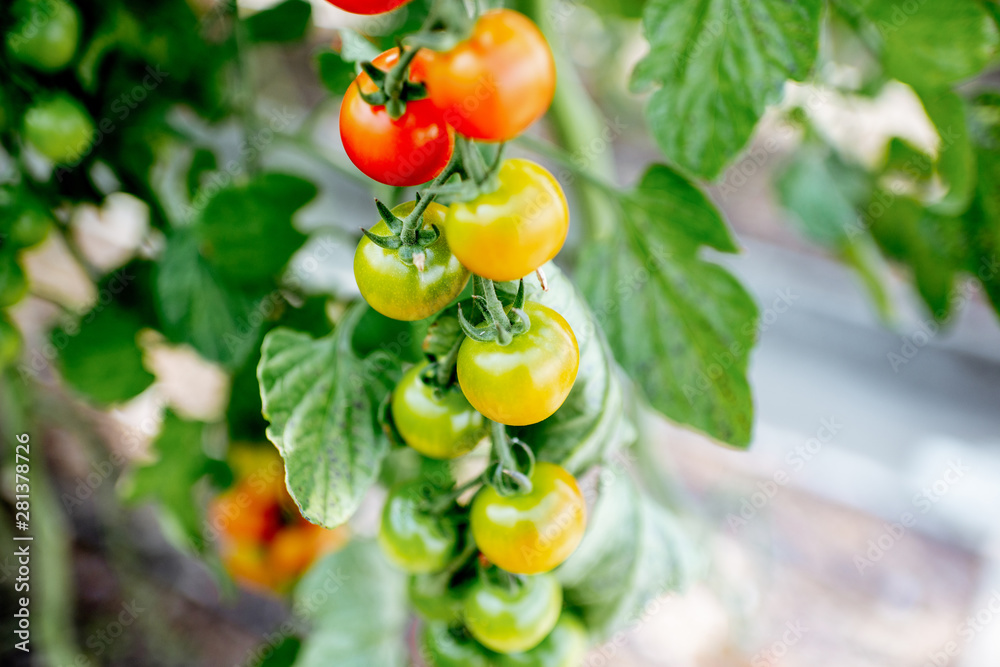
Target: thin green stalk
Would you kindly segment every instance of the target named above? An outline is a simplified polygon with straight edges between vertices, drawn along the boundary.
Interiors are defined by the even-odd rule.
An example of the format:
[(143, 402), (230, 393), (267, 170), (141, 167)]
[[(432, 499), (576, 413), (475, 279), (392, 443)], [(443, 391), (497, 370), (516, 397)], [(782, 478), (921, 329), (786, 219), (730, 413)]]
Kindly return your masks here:
[(405, 245), (415, 245), (417, 241), (417, 233), (420, 227), (423, 214), (436, 197), (433, 193), (433, 189), (442, 185), (456, 173), (462, 163), (457, 151), (452, 157), (445, 169), (434, 179), (428, 187), (429, 193), (425, 191), (416, 203), (414, 208), (403, 221), (402, 230), (400, 237)]
[[(551, 3), (544, 0), (518, 0), (517, 8), (536, 22), (544, 33), (553, 51), (557, 69), (557, 83), (554, 100), (549, 111), (549, 118), (559, 141), (575, 162), (582, 161), (586, 166), (586, 172), (610, 183), (614, 183), (615, 167), (609, 144), (605, 136), (607, 124), (601, 112), (590, 97), (569, 56), (561, 36), (551, 23), (549, 10)], [(606, 239), (615, 233), (618, 210), (613, 198), (590, 178), (586, 177), (587, 182), (574, 184), (586, 235), (591, 242)], [(594, 146), (606, 146), (605, 150), (595, 150)]]
[(459, 335), (455, 343), (449, 351), (446, 356), (438, 361), (435, 376), (435, 381), (438, 386), (443, 388), (449, 386), (457, 363), (458, 354), (465, 339), (465, 335)]
[(449, 493), (434, 499), (427, 507), (427, 512), (434, 514), (440, 514), (446, 510), (464, 494), (468, 490), (484, 483), (484, 477), (480, 476), (466, 482)]

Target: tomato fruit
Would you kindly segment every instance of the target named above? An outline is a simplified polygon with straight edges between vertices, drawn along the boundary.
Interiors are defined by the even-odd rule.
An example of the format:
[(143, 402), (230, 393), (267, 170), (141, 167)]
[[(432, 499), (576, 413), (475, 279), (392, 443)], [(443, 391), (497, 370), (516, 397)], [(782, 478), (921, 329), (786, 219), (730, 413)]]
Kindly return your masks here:
[(394, 391), (391, 401), (392, 417), (398, 431), (407, 445), (426, 456), (437, 459), (454, 459), (470, 452), (486, 434), (487, 426), (484, 417), (472, 407), (459, 388), (455, 386), (442, 390), (424, 382), (421, 376), (429, 365), (425, 362), (413, 367), (404, 375)]
[(0, 227), (9, 238), (11, 244), (20, 248), (29, 248), (39, 244), (44, 240), (53, 221), (50, 215), (39, 206), (29, 205), (21, 208), (10, 221), (4, 221)]
[(223, 549), (222, 560), (227, 571), (236, 579), (252, 588), (265, 589), (274, 588), (275, 582), (267, 562), (267, 552), (263, 545), (252, 542), (242, 541), (227, 546)]
[(345, 533), (341, 530), (329, 530), (300, 518), (298, 523), (284, 527), (275, 536), (269, 547), (268, 562), (272, 573), (280, 583), (288, 583), (302, 575), (315, 560), (322, 555), (339, 549), (345, 541)]
[[(426, 256), (424, 271), (419, 271), (415, 266), (407, 264), (400, 258), (397, 251), (383, 249), (364, 236), (360, 242), (354, 258), (354, 272), (361, 294), (370, 306), (383, 315), (397, 320), (412, 321), (423, 319), (440, 311), (458, 297), (469, 280), (470, 273), (451, 252), (446, 237), (444, 222), (447, 208), (431, 202), (424, 214), (424, 230), (436, 225), (442, 234), (435, 242), (423, 249)], [(414, 202), (407, 202), (393, 209), (395, 215), (403, 219), (414, 207)], [(377, 236), (387, 236), (391, 232), (383, 220), (369, 230)]]
[(470, 37), (447, 52), (420, 51), (412, 68), (427, 85), (429, 96), (444, 113), (447, 121), (460, 134), (477, 140), (501, 142), (513, 139), (544, 114), (551, 103), (555, 92), (556, 71), (552, 52), (539, 28), (524, 15), (508, 8), (485, 12), (478, 20)]
[(510, 158), (502, 164), (498, 174), (500, 185), (496, 191), (482, 195), (470, 201), (453, 203), (449, 208), (446, 225), (450, 247), (460, 262), (475, 274), (497, 281), (517, 280), (531, 273), (556, 256), (566, 241), (569, 225), (569, 210), (563, 191), (556, 179), (544, 168), (528, 160)]
[(365, 15), (371, 15), (383, 13), (391, 11), (409, 2), (411, 0), (327, 0), (334, 6), (351, 13)]
[(448, 587), (448, 577), (437, 574), (418, 574), (410, 577), (408, 584), (409, 601), (425, 620), (454, 622), (461, 617), (464, 604), (464, 592), (467, 586), (463, 586), (457, 589)]
[(583, 537), (586, 525), (586, 508), (583, 496), (574, 477), (562, 467), (548, 462), (538, 462), (530, 478), (533, 487), (529, 493), (505, 497), (489, 486), (483, 487), (473, 500), (471, 514), (471, 528), (476, 544), (485, 557), (505, 571), (521, 574), (536, 574), (550, 571), (568, 558), (578, 546)]
[[(450, 160), (455, 146), (454, 133), (445, 121), (443, 115), (429, 99), (408, 101), (402, 117), (393, 119), (384, 105), (372, 106), (364, 99), (359, 91), (369, 94), (378, 90), (367, 73), (362, 72), (345, 93), (340, 112), (340, 132), (344, 147), (352, 162), (369, 177), (384, 184), (401, 187), (416, 186), (432, 180), (442, 172)], [(392, 49), (383, 53), (372, 61), (375, 66), (385, 71), (390, 70), (399, 61), (399, 49)]]
[(545, 574), (524, 578), (510, 585), (500, 585), (482, 576), (473, 584), (465, 599), (464, 616), (465, 625), (476, 640), (492, 650), (503, 653), (521, 652), (534, 648), (550, 633), (558, 621), (562, 604), (562, 588), (553, 576)]
[(85, 108), (74, 98), (65, 94), (57, 94), (37, 103), (26, 112), (23, 121), (24, 137), (44, 155), (57, 164), (68, 164), (81, 160), (95, 139), (96, 129), (93, 121)]
[(69, 64), (76, 52), (80, 36), (80, 16), (76, 7), (65, 0), (43, 0), (27, 4), (31, 9), (7, 35), (6, 41), (9, 52), (20, 62), (43, 71), (50, 72), (59, 70)]
[(418, 482), (410, 482), (402, 485), (390, 492), (383, 511), (378, 540), (387, 556), (399, 567), (411, 573), (427, 573), (441, 571), (454, 555), (458, 534), (455, 525), (444, 517), (425, 512), (420, 506), (424, 499), (421, 494), (423, 485)]
[(526, 302), (524, 310), (531, 322), (530, 330), (514, 337), (508, 345), (502, 346), (496, 342), (479, 342), (469, 337), (462, 343), (457, 360), (458, 380), (463, 392), (474, 408), (491, 420), (507, 425), (522, 426), (537, 423), (552, 415), (563, 403), (573, 387), (579, 367), (579, 350), (577, 341), (567, 321), (556, 311), (535, 302)]
[(209, 513), (212, 527), (217, 530), (227, 539), (257, 543), (263, 543), (272, 539), (278, 532), (281, 527), (281, 509), (276, 494), (249, 480), (243, 480), (216, 498), (211, 504)]
[(453, 631), (445, 622), (431, 622), (426, 625), (421, 638), (421, 655), (429, 667), (495, 667), (494, 656), (475, 641), (465, 636), (459, 631)]
[(580, 667), (585, 659), (588, 646), (588, 636), (582, 623), (573, 615), (563, 613), (555, 627), (539, 645), (529, 651), (504, 655), (499, 658), (498, 667)]

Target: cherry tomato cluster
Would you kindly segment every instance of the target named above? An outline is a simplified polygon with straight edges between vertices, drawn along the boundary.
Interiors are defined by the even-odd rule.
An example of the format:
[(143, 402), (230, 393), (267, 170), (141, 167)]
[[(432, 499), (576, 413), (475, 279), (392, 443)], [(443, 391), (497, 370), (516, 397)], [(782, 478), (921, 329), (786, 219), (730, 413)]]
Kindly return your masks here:
[[(82, 26), (80, 13), (76, 6), (67, 0), (50, 0), (36, 5), (22, 3), (15, 5), (15, 11), (20, 12), (14, 27), (6, 36), (5, 43), (7, 52), (14, 60), (43, 74), (56, 74), (70, 65), (77, 56)], [(80, 159), (94, 142), (97, 132), (94, 121), (81, 103), (67, 93), (55, 92), (34, 96), (18, 127), (24, 139), (41, 154), (56, 164), (70, 164)], [(5, 116), (4, 101), (0, 98), (0, 120)], [(4, 129), (0, 121), (0, 131)]]
[[(568, 205), (559, 183), (545, 168), (522, 158), (502, 159), (502, 143), (516, 137), (546, 112), (554, 92), (556, 66), (543, 34), (526, 16), (502, 8), (471, 18), (465, 35), (440, 51), (406, 41), (365, 64), (344, 99), (339, 120), (344, 147), (356, 166), (373, 179), (396, 187), (428, 184), (415, 200), (390, 209), (379, 204), (380, 221), (366, 230), (355, 255), (354, 271), (362, 295), (373, 309), (389, 317), (409, 321), (447, 317), (460, 323), (450, 353), (430, 358), (405, 372), (388, 402), (391, 428), (401, 441), (427, 458), (449, 461), (467, 455), (489, 436), (494, 448), (485, 472), (458, 490), (422, 477), (391, 488), (381, 518), (379, 542), (389, 559), (411, 574), (410, 601), (427, 622), (421, 635), (425, 661), (436, 667), (480, 665), (579, 665), (588, 642), (582, 623), (563, 608), (562, 588), (551, 572), (573, 553), (586, 531), (586, 506), (575, 478), (559, 464), (536, 460), (531, 445), (509, 437), (505, 427), (532, 425), (553, 416), (573, 389), (579, 367), (579, 347), (572, 328), (559, 312), (525, 297), (524, 279), (555, 257), (568, 237)], [(364, 11), (389, 10), (400, 3), (367, 3)], [(361, 11), (359, 4), (330, 0), (347, 11)], [(465, 490), (480, 487), (468, 504), (460, 502)], [(503, 300), (496, 284), (509, 284)]]
[(251, 587), (280, 592), (286, 591), (318, 557), (342, 547), (347, 540), (345, 529), (329, 530), (309, 522), (301, 516), (285, 487), (283, 465), (273, 448), (241, 446), (234, 449), (231, 455), (237, 479), (234, 485), (214, 500), (209, 511), (209, 525), (218, 539), (223, 564), (233, 577)]

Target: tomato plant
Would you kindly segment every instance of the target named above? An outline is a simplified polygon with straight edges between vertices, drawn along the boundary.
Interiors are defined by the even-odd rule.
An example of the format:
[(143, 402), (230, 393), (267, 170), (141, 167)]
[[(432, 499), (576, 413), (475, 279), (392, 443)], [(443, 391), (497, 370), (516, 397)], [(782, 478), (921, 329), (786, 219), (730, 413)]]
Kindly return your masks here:
[(544, 114), (553, 99), (556, 76), (553, 56), (544, 36), (533, 22), (522, 14), (508, 9), (499, 9), (484, 13), (476, 22), (470, 37), (447, 52), (426, 52), (415, 60), (414, 67), (418, 77), (426, 82), (431, 99), (443, 111), (448, 122), (462, 135), (482, 141), (507, 141), (513, 139)]
[[(454, 150), (454, 136), (443, 116), (428, 99), (405, 101), (405, 109), (400, 117), (394, 119), (385, 104), (371, 105), (362, 96), (374, 94), (378, 89), (368, 73), (362, 72), (346, 92), (340, 111), (340, 133), (346, 152), (354, 164), (369, 177), (384, 184), (402, 187), (420, 185), (437, 177), (447, 166)], [(373, 66), (384, 71), (389, 71), (400, 62), (399, 49), (393, 49), (383, 53), (372, 61)]]
[[(300, 664), (336, 663), (403, 667), (417, 633), (428, 665), (580, 665), (586, 647), (628, 625), (651, 598), (698, 575), (704, 558), (666, 498), (644, 423), (651, 411), (733, 447), (748, 448), (755, 426), (748, 361), (763, 327), (755, 300), (718, 256), (741, 250), (722, 212), (742, 215), (747, 179), (768, 182), (790, 225), (821, 250), (859, 272), (884, 320), (894, 320), (883, 274), (910, 278), (932, 326), (964, 326), (959, 308), (999, 307), (1000, 96), (987, 72), (1000, 52), (1000, 15), (992, 2), (926, 3), (899, 22), (898, 1), (761, 3), (762, 11), (732, 13), (728, 4), (649, 0), (509, 3), (456, 0), (330, 0), (354, 18), (304, 0), (252, 3), (163, 0), (11, 0), (0, 16), (0, 397), (2, 451), (15, 451), (20, 433), (57, 446), (59, 457), (31, 455), (33, 529), (51, 545), (68, 524), (73, 537), (38, 561), (39, 659), (56, 665), (72, 662), (96, 617), (87, 597), (55, 583), (79, 580), (67, 558), (81, 548), (114, 566), (167, 564), (164, 552), (203, 560), (224, 589), (228, 577), (289, 603), (307, 630), (282, 640), (267, 664), (293, 664), (281, 647), (301, 645)], [(919, 133), (847, 143), (825, 123), (841, 101), (865, 107), (905, 97), (919, 117)], [(95, 588), (128, 598), (148, 587), (138, 567)], [(124, 504), (151, 503), (158, 519), (135, 540)], [(833, 92), (821, 113), (802, 97)], [(128, 662), (142, 637), (113, 647)], [(0, 460), (2, 479), (23, 475), (7, 457)], [(239, 452), (266, 439), (253, 466)], [(118, 438), (106, 423), (142, 424)], [(771, 151), (772, 127), (789, 131)], [(889, 352), (891, 370), (911, 360)], [(108, 544), (130, 552), (111, 559)]]

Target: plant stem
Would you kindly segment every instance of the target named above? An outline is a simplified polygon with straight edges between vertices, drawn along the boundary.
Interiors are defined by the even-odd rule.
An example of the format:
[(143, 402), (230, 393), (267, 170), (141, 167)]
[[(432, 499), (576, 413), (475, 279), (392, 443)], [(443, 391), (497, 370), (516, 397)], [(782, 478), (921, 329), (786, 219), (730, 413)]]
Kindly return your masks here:
[(495, 323), (499, 327), (505, 327), (509, 330), (509, 320), (506, 312), (496, 293), (494, 282), (486, 278), (478, 277), (485, 299), (488, 310)]
[(507, 432), (505, 426), (497, 422), (491, 422), (491, 436), (493, 443), (494, 450), (500, 463), (505, 470), (517, 471), (517, 463), (514, 458)]
[(400, 237), (405, 245), (414, 246), (417, 242), (417, 232), (420, 227), (423, 214), (427, 208), (434, 200), (433, 188), (443, 185), (460, 167), (463, 161), (456, 150), (447, 166), (431, 183), (428, 187), (432, 192), (423, 194), (416, 203), (414, 208), (403, 221)]
[(433, 514), (439, 514), (446, 510), (463, 494), (470, 489), (484, 483), (484, 479), (482, 475), (469, 481), (445, 495), (435, 498), (433, 502), (428, 506), (427, 511)]
[(452, 376), (457, 362), (458, 354), (462, 344), (466, 338), (463, 331), (459, 330), (460, 334), (457, 338), (455, 343), (444, 358), (438, 361), (435, 376), (435, 383), (442, 388), (446, 388), (450, 385)]
[[(607, 124), (602, 114), (589, 95), (568, 54), (563, 41), (550, 20), (549, 3), (545, 0), (518, 0), (517, 8), (536, 22), (547, 38), (554, 54), (557, 68), (557, 84), (554, 99), (549, 112), (549, 117), (560, 143), (573, 158), (573, 163), (584, 162), (589, 173), (610, 183), (614, 182), (615, 167), (608, 140), (605, 135)], [(585, 232), (590, 241), (606, 240), (615, 232), (618, 212), (615, 202), (601, 187), (585, 176), (588, 182), (576, 184)], [(594, 146), (605, 146), (605, 150), (595, 151)]]

